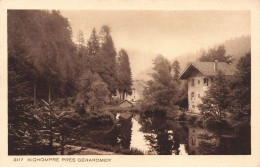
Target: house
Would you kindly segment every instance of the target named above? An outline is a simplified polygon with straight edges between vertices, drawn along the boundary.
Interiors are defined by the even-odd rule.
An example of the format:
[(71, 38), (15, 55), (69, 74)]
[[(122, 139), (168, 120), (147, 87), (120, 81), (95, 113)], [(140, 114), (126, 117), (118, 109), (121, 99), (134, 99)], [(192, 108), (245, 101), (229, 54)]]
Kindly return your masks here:
[[(145, 81), (140, 80), (136, 80), (132, 82), (134, 83), (133, 84), (131, 88), (132, 92), (132, 94), (131, 95), (126, 93), (125, 96), (125, 100), (129, 100), (127, 101), (132, 102), (134, 103), (135, 102), (143, 99), (143, 91), (146, 85), (144, 82)], [(118, 89), (115, 97), (114, 95), (114, 98), (122, 99), (122, 97), (123, 95), (119, 93)]]
[(130, 101), (126, 100), (122, 101), (119, 105), (119, 107), (124, 108), (134, 107), (133, 106), (133, 105)]
[(144, 81), (140, 80), (136, 80), (132, 82), (134, 83), (133, 84), (131, 90), (132, 88), (132, 94), (130, 95), (126, 94), (126, 99), (132, 102), (137, 102), (135, 101), (142, 100), (143, 98), (143, 91), (145, 87), (145, 85)]
[(194, 62), (189, 64), (185, 70), (181, 73), (180, 78), (180, 79), (187, 80), (188, 82), (188, 110), (191, 112), (196, 113), (200, 113), (199, 109), (198, 108), (198, 104), (201, 104), (202, 102), (201, 98), (205, 95), (205, 93), (209, 88), (212, 83), (212, 77), (216, 76), (218, 73), (218, 71), (222, 71), (225, 75), (229, 76), (234, 75), (236, 69), (232, 66), (224, 62), (220, 62), (216, 61), (214, 62)]

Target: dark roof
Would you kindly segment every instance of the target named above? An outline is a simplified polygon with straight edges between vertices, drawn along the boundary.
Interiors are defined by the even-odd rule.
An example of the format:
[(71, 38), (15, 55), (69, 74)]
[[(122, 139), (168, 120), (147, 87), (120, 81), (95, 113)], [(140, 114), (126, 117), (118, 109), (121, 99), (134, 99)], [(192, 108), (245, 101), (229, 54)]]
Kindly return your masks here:
[(217, 71), (214, 70), (214, 63), (216, 62), (192, 62), (194, 63), (190, 63), (187, 67), (181, 74), (179, 78), (181, 79), (185, 79), (189, 77), (188, 76), (189, 71), (194, 69), (194, 68), (204, 75), (207, 76), (213, 76), (217, 75), (218, 71), (222, 71), (225, 75), (234, 75), (234, 74), (236, 70), (234, 67), (224, 62), (217, 62)]
[(132, 104), (130, 101), (126, 100), (123, 101), (118, 104), (121, 105), (121, 104), (126, 102), (130, 104)]

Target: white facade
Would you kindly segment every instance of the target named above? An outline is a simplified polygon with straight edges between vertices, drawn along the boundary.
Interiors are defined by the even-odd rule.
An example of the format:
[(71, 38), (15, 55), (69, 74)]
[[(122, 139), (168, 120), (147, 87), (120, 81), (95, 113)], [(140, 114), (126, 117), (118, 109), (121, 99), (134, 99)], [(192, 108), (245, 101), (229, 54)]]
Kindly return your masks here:
[(129, 101), (134, 102), (141, 99), (139, 93), (135, 90), (137, 89), (132, 89), (132, 95), (126, 95), (126, 98), (125, 99)]
[(210, 78), (202, 75), (203, 74), (199, 74), (193, 77), (190, 77), (188, 80), (188, 108), (190, 112), (196, 113), (200, 113), (200, 111), (198, 107), (198, 105), (202, 103), (201, 97), (205, 96), (205, 93), (208, 89), (212, 82)]

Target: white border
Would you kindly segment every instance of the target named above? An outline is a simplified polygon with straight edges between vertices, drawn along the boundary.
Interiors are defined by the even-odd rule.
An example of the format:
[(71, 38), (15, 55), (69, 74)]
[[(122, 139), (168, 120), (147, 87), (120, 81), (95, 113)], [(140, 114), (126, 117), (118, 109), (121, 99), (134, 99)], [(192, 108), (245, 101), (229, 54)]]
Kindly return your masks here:
[[(0, 78), (1, 79), (0, 86), (0, 135), (0, 166), (6, 167), (31, 166), (45, 166), (49, 165), (58, 166), (111, 166), (132, 166), (179, 166), (183, 167), (187, 166), (212, 167), (226, 166), (233, 167), (250, 167), (260, 167), (260, 147), (259, 143), (260, 137), (260, 125), (259, 121), (260, 116), (259, 105), (260, 97), (259, 90), (259, 74), (260, 52), (260, 0), (216, 0), (202, 1), (194, 0), (177, 1), (169, 0), (152, 0), (148, 1), (142, 0), (121, 0), (123, 1), (115, 0), (108, 1), (102, 0), (90, 1), (76, 0), (71, 1), (65, 0), (37, 0), (6, 0), (4, 1), (0, 1), (0, 7), (1, 11), (0, 18), (0, 29), (1, 33), (0, 40), (0, 65), (1, 69)], [(108, 156), (104, 155), (100, 156), (94, 156), (88, 155), (84, 156), (61, 156), (63, 157), (73, 157), (78, 158), (82, 157), (89, 158), (113, 158), (111, 163), (95, 163), (86, 162), (82, 163), (64, 162), (55, 163), (43, 162), (39, 163), (17, 162), (13, 162), (13, 158), (19, 156), (8, 156), (7, 149), (7, 9), (38, 9), (89, 10), (251, 10), (251, 43), (252, 65), (252, 134), (252, 155), (222, 156), (212, 156), (214, 155), (204, 156), (199, 155), (191, 156), (158, 156), (130, 156), (118, 155)], [(52, 156), (39, 156), (42, 157), (54, 157)], [(27, 158), (27, 156), (23, 156), (23, 158)], [(62, 157), (60, 156), (53, 156), (56, 157)]]

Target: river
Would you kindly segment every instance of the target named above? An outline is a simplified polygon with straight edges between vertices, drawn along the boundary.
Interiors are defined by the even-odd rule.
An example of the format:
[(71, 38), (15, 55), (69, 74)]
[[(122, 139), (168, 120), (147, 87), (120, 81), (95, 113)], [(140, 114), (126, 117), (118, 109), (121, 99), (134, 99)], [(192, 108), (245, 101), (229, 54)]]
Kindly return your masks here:
[(234, 142), (234, 138), (229, 136), (225, 137), (224, 139), (218, 135), (208, 131), (204, 129), (191, 127), (182, 122), (182, 123), (167, 119), (163, 119), (152, 117), (145, 118), (141, 118), (139, 114), (135, 114), (135, 115), (126, 119), (123, 116), (122, 118), (118, 112), (116, 118), (116, 124), (112, 126), (97, 127), (93, 127), (86, 130), (83, 139), (89, 141), (96, 143), (99, 143), (112, 146), (117, 146), (122, 148), (127, 149), (135, 148), (149, 155), (190, 155), (194, 154), (199, 155), (204, 154), (208, 155), (221, 154), (235, 154), (239, 153), (239, 150), (235, 149), (239, 143)]

